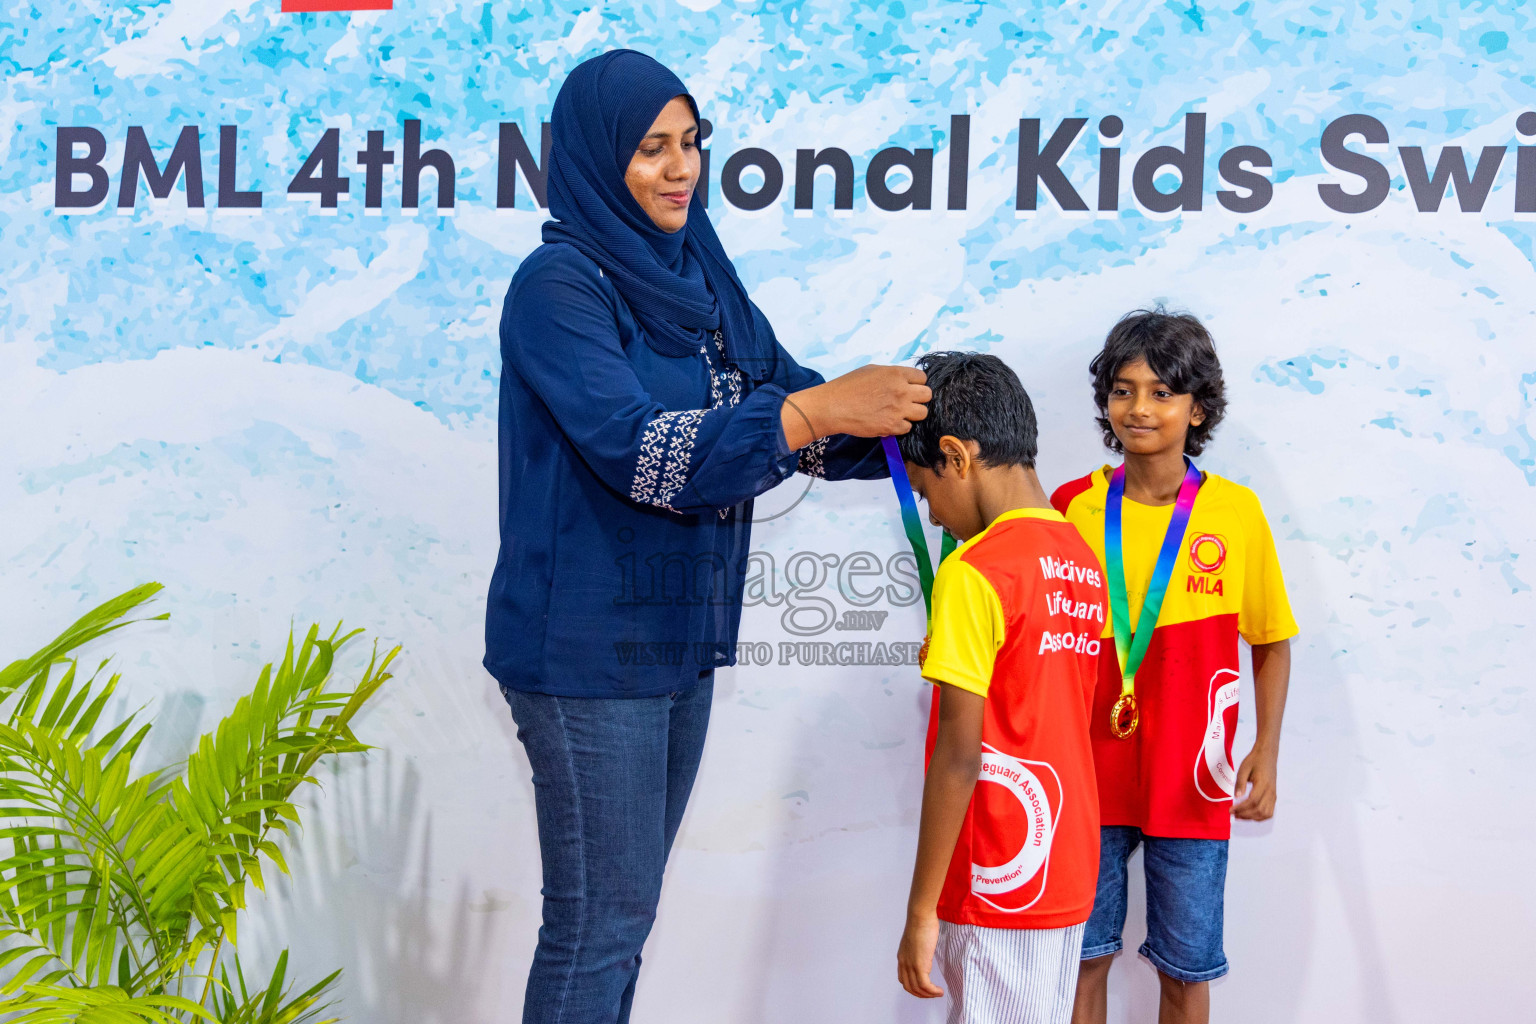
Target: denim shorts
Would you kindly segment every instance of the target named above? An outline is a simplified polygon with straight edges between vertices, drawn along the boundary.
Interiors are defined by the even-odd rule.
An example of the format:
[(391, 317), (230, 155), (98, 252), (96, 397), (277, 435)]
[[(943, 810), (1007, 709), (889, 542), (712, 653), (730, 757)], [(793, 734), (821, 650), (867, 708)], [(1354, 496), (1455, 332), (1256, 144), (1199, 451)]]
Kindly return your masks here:
[(1082, 960), (1113, 954), (1123, 948), (1122, 933), (1127, 911), (1127, 861), (1138, 845), (1145, 845), (1144, 865), (1147, 909), (1147, 938), (1138, 951), (1165, 975), (1183, 982), (1205, 982), (1225, 975), (1229, 968), (1223, 949), (1224, 889), (1228, 855), (1227, 840), (1155, 837), (1128, 826), (1101, 826), (1101, 858), (1094, 906), (1083, 937)]

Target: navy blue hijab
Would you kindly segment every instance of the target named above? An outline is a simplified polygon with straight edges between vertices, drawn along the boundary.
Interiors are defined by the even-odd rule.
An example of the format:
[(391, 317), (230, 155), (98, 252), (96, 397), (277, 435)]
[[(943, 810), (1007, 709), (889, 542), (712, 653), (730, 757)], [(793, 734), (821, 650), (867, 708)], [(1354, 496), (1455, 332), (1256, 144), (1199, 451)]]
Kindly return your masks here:
[(775, 349), (771, 337), (759, 336), (746, 293), (707, 216), (701, 200), (703, 181), (694, 192), (685, 228), (670, 234), (660, 229), (634, 199), (623, 178), (631, 157), (664, 106), (677, 96), (684, 96), (698, 117), (698, 106), (679, 78), (648, 55), (624, 49), (610, 51), (581, 63), (571, 72), (557, 95), (552, 114), (547, 199), (553, 219), (542, 227), (545, 242), (568, 242), (601, 267), (626, 300), (652, 347), (662, 354), (681, 357), (697, 354), (708, 332), (723, 329), (729, 360), (755, 380), (764, 380), (772, 366)]

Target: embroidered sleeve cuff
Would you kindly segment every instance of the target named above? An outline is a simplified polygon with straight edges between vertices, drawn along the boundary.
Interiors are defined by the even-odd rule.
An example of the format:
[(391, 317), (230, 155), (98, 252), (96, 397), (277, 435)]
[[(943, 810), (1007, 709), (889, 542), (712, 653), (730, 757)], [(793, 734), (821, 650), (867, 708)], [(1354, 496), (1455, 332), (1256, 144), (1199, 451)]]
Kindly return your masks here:
[(798, 472), (820, 478), (826, 478), (827, 474), (825, 462), (825, 457), (830, 437), (824, 437), (812, 442), (799, 450), (798, 463)]
[(670, 509), (673, 498), (689, 483), (699, 426), (708, 410), (692, 410), (660, 413), (644, 429), (630, 493), (631, 500)]

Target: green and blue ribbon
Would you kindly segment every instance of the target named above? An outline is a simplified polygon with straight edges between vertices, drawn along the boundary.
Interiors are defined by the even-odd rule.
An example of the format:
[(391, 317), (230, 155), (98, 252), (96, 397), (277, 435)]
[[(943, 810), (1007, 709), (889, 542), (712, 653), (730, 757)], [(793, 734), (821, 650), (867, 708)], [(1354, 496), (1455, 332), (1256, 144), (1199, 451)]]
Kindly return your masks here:
[(1133, 635), (1129, 622), (1128, 597), (1125, 579), (1122, 531), (1122, 506), (1125, 487), (1125, 469), (1123, 464), (1114, 470), (1109, 485), (1105, 511), (1105, 542), (1107, 579), (1115, 644), (1122, 680), (1122, 698), (1134, 698), (1134, 679), (1150, 643), (1183, 542), (1202, 477), (1200, 472), (1186, 456), (1186, 469)]
[[(932, 590), (935, 567), (931, 560), (927, 541), (917, 503), (896, 438), (887, 435), (882, 441), (891, 477), (899, 502), (904, 530), (914, 553), (927, 616), (932, 621)], [(947, 557), (956, 546), (955, 538), (945, 531), (941, 544), (940, 561)]]

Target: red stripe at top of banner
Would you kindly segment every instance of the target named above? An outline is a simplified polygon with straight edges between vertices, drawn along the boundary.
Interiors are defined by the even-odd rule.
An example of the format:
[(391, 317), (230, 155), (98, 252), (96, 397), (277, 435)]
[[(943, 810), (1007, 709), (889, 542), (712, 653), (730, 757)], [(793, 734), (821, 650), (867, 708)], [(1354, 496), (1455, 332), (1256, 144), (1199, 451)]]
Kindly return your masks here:
[(282, 0), (281, 11), (285, 13), (303, 13), (392, 10), (393, 0)]

